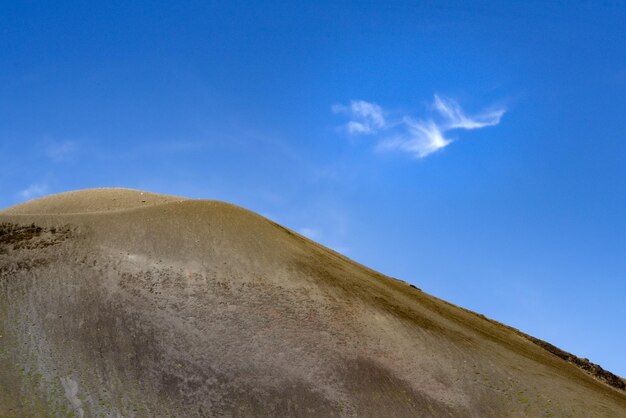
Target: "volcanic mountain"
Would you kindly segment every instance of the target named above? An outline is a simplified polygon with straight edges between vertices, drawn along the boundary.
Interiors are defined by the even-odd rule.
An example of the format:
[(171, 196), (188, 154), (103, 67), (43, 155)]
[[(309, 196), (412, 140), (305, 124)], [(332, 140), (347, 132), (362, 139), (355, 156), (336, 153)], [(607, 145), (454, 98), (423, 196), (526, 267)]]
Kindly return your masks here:
[(578, 358), (536, 338), (431, 296), (404, 282), (376, 272), (246, 209), (218, 201), (186, 199), (123, 189), (94, 189), (53, 195), (0, 211), (0, 416), (109, 416), (114, 417), (179, 416), (323, 416), (394, 417), (444, 416), (467, 417), (540, 416), (626, 417), (625, 381), (585, 359)]

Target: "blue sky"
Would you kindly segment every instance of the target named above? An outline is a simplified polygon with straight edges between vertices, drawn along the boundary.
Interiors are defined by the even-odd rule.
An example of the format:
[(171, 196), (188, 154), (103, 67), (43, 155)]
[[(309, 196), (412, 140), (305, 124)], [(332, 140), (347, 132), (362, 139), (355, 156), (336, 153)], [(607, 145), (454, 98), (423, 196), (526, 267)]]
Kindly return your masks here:
[(50, 193), (89, 187), (120, 186), (193, 197), (226, 200), (259, 212), (382, 272), (411, 282), (432, 294), (511, 325), (626, 376), (626, 130), (626, 4), (621, 1), (587, 2), (544, 1), (512, 2), (409, 1), (317, 2), (25, 2), (0, 2), (0, 208)]

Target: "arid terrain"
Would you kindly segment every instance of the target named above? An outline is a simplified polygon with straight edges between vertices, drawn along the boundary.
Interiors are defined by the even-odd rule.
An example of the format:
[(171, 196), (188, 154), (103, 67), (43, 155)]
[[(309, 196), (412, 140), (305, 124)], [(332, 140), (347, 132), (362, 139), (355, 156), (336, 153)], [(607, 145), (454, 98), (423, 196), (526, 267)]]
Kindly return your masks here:
[(492, 417), (521, 416), (626, 417), (625, 381), (594, 364), (508, 327), (434, 297), (404, 282), (376, 272), (248, 210), (218, 201), (186, 199), (123, 189), (96, 189), (53, 195), (0, 211), (0, 417), (58, 416), (113, 417), (179, 416), (219, 416)]

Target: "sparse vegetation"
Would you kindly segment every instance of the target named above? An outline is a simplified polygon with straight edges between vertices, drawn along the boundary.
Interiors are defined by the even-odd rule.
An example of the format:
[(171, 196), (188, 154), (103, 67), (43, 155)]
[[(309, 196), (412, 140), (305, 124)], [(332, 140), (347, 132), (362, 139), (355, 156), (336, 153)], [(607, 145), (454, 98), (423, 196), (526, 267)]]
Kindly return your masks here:
[[(220, 202), (183, 200), (144, 194), (137, 203), (136, 192), (119, 194), (109, 190), (49, 198), (41, 206), (35, 201), (0, 215), (0, 305), (0, 416), (10, 415), (8, 408), (19, 410), (21, 416), (80, 415), (78, 404), (86, 416), (218, 416), (222, 415), (293, 416), (457, 416), (480, 417), (570, 415), (580, 409), (593, 416), (621, 416), (626, 410), (626, 394), (578, 372), (568, 354), (548, 345), (539, 350), (539, 343), (513, 329), (430, 296), (402, 281), (392, 280), (246, 210)], [(71, 380), (69, 398), (61, 383)], [(128, 210), (122, 209), (126, 198), (131, 202)]]

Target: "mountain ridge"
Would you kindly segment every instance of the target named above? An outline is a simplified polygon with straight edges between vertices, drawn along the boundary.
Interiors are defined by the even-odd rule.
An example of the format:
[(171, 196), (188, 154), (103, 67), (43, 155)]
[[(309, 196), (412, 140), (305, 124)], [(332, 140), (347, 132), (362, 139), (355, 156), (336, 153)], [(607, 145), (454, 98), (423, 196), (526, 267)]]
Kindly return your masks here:
[[(148, 413), (149, 403), (175, 414), (205, 414), (246, 415), (262, 413), (286, 414), (369, 415), (392, 412), (398, 416), (430, 416), (434, 415), (499, 416), (545, 412), (579, 414), (582, 409), (616, 417), (626, 410), (625, 393), (586, 373), (553, 350), (517, 330), (428, 295), (399, 280), (382, 275), (246, 209), (217, 201), (186, 199), (123, 189), (91, 189), (28, 202), (0, 212), (0, 224), (13, 226), (0, 234), (1, 312), (7, 312), (0, 330), (17, 344), (6, 356), (22, 366), (24, 379), (0, 375), (0, 387), (20, 386), (31, 406), (37, 399), (85, 413), (132, 413), (133, 407)], [(126, 382), (132, 393), (118, 401), (110, 393), (121, 390), (110, 381)], [(39, 374), (41, 391), (25, 390), (23, 380)], [(84, 360), (69, 360), (64, 344), (69, 344)], [(67, 308), (51, 306), (53, 300), (71, 299)], [(73, 291), (85, 295), (92, 304), (76, 299)], [(60, 321), (51, 320), (49, 313), (60, 309)], [(26, 347), (31, 358), (24, 358), (17, 347)], [(362, 399), (375, 393), (378, 402)], [(92, 308), (103, 303), (110, 312)], [(106, 211), (92, 210), (105, 202)], [(92, 330), (109, 329), (103, 336)]]

